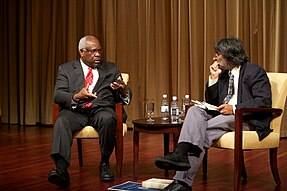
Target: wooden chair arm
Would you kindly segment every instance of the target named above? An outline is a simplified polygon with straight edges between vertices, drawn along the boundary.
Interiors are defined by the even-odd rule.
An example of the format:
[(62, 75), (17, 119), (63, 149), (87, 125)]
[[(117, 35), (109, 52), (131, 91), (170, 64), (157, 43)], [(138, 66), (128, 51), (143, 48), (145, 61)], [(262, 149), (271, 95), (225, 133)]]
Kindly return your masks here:
[(272, 113), (273, 117), (274, 118), (278, 117), (282, 114), (283, 110), (278, 108), (237, 108), (235, 111), (235, 118), (236, 116), (239, 117), (243, 117), (241, 116), (245, 113), (265, 113), (269, 112)]
[(235, 111), (235, 142), (236, 140), (236, 135), (238, 135), (238, 138), (241, 139), (242, 139), (242, 131), (243, 119), (243, 115), (247, 113), (251, 114), (252, 113), (264, 113), (268, 112), (272, 113), (273, 117), (273, 119), (280, 116), (282, 114), (283, 110), (278, 108), (237, 108)]
[(116, 103), (115, 105), (115, 109), (117, 120), (117, 126), (116, 124), (117, 130), (116, 129), (117, 133), (115, 134), (119, 135), (123, 135), (123, 104), (121, 103)]

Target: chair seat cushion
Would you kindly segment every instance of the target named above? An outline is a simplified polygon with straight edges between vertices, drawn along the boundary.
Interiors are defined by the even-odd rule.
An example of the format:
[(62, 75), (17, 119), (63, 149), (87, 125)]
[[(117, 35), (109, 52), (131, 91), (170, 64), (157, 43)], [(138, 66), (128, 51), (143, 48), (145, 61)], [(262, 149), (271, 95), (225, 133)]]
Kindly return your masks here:
[[(270, 133), (266, 138), (261, 141), (260, 142), (257, 134), (256, 131), (243, 131), (242, 142), (242, 148), (243, 150), (254, 149), (263, 149), (274, 148), (279, 147), (279, 133), (273, 132)], [(219, 141), (214, 142), (213, 147), (217, 147), (230, 149), (234, 149), (234, 138), (235, 132), (229, 132), (225, 134), (218, 140)]]
[[(83, 129), (75, 133), (74, 138), (81, 139), (91, 139), (98, 138), (99, 136), (98, 132), (91, 126), (85, 126)], [(123, 124), (123, 136), (125, 136), (127, 132), (127, 126), (124, 122)]]
[(99, 136), (98, 132), (91, 126), (85, 126), (84, 128), (76, 133), (75, 132), (74, 138), (98, 138)]

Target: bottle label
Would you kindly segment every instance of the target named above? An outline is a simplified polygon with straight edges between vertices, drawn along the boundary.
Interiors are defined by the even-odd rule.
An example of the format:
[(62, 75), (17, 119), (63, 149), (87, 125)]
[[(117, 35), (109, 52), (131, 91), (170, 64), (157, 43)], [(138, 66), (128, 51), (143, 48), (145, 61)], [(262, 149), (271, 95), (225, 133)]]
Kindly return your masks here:
[(173, 115), (178, 116), (179, 114), (179, 109), (177, 108), (171, 108), (171, 115)]
[(168, 113), (168, 111), (169, 107), (167, 106), (161, 106), (161, 112), (164, 113)]

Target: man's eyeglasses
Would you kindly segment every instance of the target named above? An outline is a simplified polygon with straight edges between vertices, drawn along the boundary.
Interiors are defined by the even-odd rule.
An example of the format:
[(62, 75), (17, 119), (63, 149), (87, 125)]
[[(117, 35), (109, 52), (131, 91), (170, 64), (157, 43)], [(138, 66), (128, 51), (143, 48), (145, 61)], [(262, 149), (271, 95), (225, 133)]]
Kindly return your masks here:
[(219, 53), (215, 53), (213, 57), (213, 61), (217, 61), (217, 60), (222, 58), (222, 55)]
[(102, 49), (95, 49), (91, 50), (84, 48), (86, 49), (82, 49), (83, 51), (88, 52), (91, 54), (96, 54), (97, 53), (101, 54), (102, 53)]

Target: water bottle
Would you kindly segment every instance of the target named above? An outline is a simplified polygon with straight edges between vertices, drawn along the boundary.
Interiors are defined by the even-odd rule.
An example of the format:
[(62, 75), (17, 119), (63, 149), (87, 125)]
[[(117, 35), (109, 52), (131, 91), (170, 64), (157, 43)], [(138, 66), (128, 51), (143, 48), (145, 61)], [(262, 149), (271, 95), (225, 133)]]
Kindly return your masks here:
[(179, 121), (179, 108), (178, 103), (177, 96), (173, 96), (172, 99), (171, 106), (170, 104), (170, 108), (171, 114), (170, 112), (171, 116), (171, 123), (178, 123)]
[(162, 102), (161, 107), (161, 115), (163, 119), (163, 120), (167, 120), (169, 116), (169, 106), (167, 98), (167, 94), (163, 94)]
[(189, 95), (185, 95), (183, 100), (182, 103), (182, 110), (185, 115), (186, 113), (186, 109), (189, 108), (190, 104), (190, 99)]

